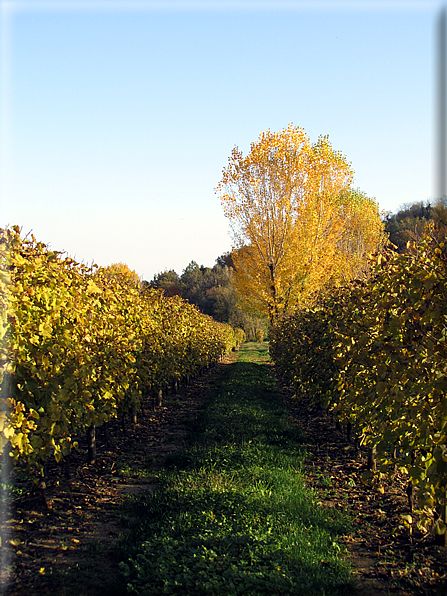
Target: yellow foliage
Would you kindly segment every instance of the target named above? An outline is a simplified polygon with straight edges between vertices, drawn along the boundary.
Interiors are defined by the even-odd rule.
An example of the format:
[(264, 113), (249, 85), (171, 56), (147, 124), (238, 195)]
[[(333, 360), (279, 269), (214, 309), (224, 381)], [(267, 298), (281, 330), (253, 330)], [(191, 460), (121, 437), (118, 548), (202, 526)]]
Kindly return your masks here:
[(4, 274), (0, 278), (0, 318), (0, 450), (6, 450), (21, 465), (42, 470), (43, 464), (52, 452), (57, 461), (66, 456), (77, 443), (74, 438), (93, 424), (99, 425), (120, 414), (138, 412), (144, 395), (194, 374), (237, 347), (245, 339), (244, 332), (213, 320), (179, 297), (167, 298), (160, 291), (136, 287), (136, 274), (121, 264), (106, 269), (84, 266), (36, 241), (34, 237), (21, 239), (19, 226), (0, 231), (0, 261)]
[(312, 145), (304, 130), (291, 124), (279, 133), (263, 132), (246, 157), (235, 147), (217, 189), (226, 216), (229, 220), (234, 240), (235, 287), (247, 306), (268, 314), (271, 323), (279, 315), (296, 307), (312, 303), (318, 293), (331, 285), (336, 285), (364, 273), (367, 255), (378, 249), (384, 238), (383, 227), (375, 201), (352, 189), (353, 171), (343, 155), (333, 149), (327, 137), (321, 137)]
[(115, 278), (120, 281), (133, 287), (140, 287), (141, 282), (140, 278), (137, 273), (129, 268), (127, 264), (121, 263), (115, 263), (110, 265), (104, 269), (106, 276)]

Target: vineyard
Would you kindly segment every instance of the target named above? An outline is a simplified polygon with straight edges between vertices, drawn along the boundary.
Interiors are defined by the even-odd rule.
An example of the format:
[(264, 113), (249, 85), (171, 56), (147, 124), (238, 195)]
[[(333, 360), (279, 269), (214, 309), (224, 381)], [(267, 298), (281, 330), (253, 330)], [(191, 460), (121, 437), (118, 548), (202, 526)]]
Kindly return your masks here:
[(271, 334), (271, 355), (297, 393), (333, 413), (339, 426), (343, 426), (347, 435), (358, 447), (366, 446), (368, 454), (368, 469), (364, 474), (364, 480), (372, 483), (378, 491), (383, 491), (382, 481), (400, 475), (405, 478), (410, 513), (397, 521), (427, 537), (433, 532), (438, 543), (445, 544), (446, 527), (447, 449), (447, 344), (446, 340), (447, 302), (447, 248), (443, 241), (439, 241), (432, 226), (430, 235), (409, 251), (401, 255), (391, 251), (380, 255), (368, 281), (356, 283), (349, 289), (335, 291), (315, 308), (302, 310), (284, 319)]
[(88, 433), (90, 463), (95, 460), (95, 428), (117, 417), (136, 416), (148, 399), (156, 399), (160, 406), (163, 392), (167, 387), (174, 387), (214, 363), (245, 340), (243, 331), (215, 321), (178, 297), (166, 298), (161, 291), (140, 288), (135, 284), (96, 266), (88, 267), (49, 249), (33, 237), (22, 239), (18, 227), (2, 231), (0, 242), (1, 258), (1, 353), (0, 450), (7, 448), (19, 467), (35, 472), (44, 484), (45, 461), (52, 457), (69, 465), (69, 456), (80, 435)]
[[(56, 585), (61, 595), (76, 593), (77, 570), (40, 551), (37, 533), (44, 535), (54, 551), (60, 550), (47, 526), (62, 531), (61, 548), (71, 562), (71, 549), (98, 548), (97, 561), (108, 570), (94, 579), (96, 562), (89, 568), (92, 594), (100, 594), (105, 581), (112, 593), (283, 594), (356, 593), (355, 578), (365, 581), (351, 566), (355, 536), (363, 536), (365, 508), (346, 496), (351, 491), (370, 503), (370, 517), (395, 524), (385, 541), (372, 523), (376, 552), (398, 543), (410, 557), (413, 571), (401, 571), (416, 594), (441, 594), (447, 578), (447, 563), (436, 559), (422, 549), (446, 545), (447, 529), (447, 342), (447, 246), (432, 225), (425, 238), (401, 254), (387, 248), (369, 266), (369, 277), (326, 292), (315, 305), (278, 317), (269, 331), (269, 348), (258, 330), (256, 345), (245, 343), (245, 331), (217, 322), (183, 299), (143, 285), (115, 270), (80, 264), (30, 237), (22, 238), (17, 227), (1, 231), (1, 347), (0, 446), (3, 452), (2, 489), (18, 478), (23, 518), (2, 529), (2, 551), (14, 547), (21, 563), (11, 573), (23, 583), (16, 594), (28, 593), (38, 580), (41, 594)], [(83, 542), (83, 526), (100, 516), (100, 493), (114, 505), (106, 511), (119, 538), (105, 555), (100, 543)], [(193, 406), (202, 416), (190, 423), (189, 450), (181, 451), (166, 438), (177, 424), (173, 411)], [(123, 482), (130, 477), (138, 478), (138, 491), (120, 500), (111, 488), (120, 476)], [(210, 385), (198, 399), (183, 392), (204, 377)], [(324, 497), (331, 489), (339, 502), (328, 505)], [(389, 505), (390, 490), (404, 498)], [(392, 575), (381, 586), (398, 586)], [(70, 578), (71, 591), (65, 592), (64, 579)], [(419, 580), (425, 574), (427, 591)], [(39, 531), (24, 527), (24, 520)], [(282, 384), (281, 394), (273, 370)]]

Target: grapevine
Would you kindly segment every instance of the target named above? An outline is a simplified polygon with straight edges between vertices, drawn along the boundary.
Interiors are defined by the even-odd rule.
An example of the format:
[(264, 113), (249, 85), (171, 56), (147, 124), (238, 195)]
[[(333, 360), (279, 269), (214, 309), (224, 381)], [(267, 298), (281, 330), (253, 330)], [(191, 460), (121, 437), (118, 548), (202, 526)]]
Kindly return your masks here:
[(95, 265), (87, 267), (36, 241), (34, 237), (21, 239), (19, 227), (1, 231), (0, 240), (0, 301), (1, 323), (0, 380), (0, 449), (5, 450), (22, 466), (42, 472), (45, 460), (52, 455), (58, 461), (69, 455), (78, 435), (104, 423), (120, 414), (137, 412), (147, 394), (196, 373), (236, 347), (244, 338), (244, 333), (202, 314), (193, 306), (177, 297), (166, 298), (161, 291), (139, 288)]

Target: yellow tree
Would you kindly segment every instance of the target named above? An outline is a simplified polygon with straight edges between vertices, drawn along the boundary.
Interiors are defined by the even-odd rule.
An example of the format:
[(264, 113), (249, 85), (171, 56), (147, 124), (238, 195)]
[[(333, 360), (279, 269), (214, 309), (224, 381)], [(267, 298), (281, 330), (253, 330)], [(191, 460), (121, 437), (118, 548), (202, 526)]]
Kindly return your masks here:
[[(345, 275), (345, 263), (350, 259), (349, 228), (362, 195), (351, 190), (353, 171), (343, 155), (333, 149), (327, 137), (321, 137), (312, 145), (303, 129), (290, 124), (287, 128), (277, 133), (263, 132), (256, 143), (252, 143), (248, 155), (244, 157), (237, 147), (233, 151), (217, 189), (225, 214), (229, 219), (234, 241), (233, 256), (235, 267), (235, 286), (247, 306), (266, 313), (272, 323), (281, 313), (308, 302), (324, 287)], [(374, 220), (380, 222), (377, 207)]]
[(129, 268), (128, 265), (120, 262), (121, 263), (114, 263), (106, 267), (105, 270), (106, 276), (112, 278), (116, 278), (124, 284), (134, 288), (140, 288), (141, 284), (141, 280), (137, 273)]
[(368, 197), (358, 189), (351, 189), (346, 201), (349, 207), (346, 213), (345, 223), (342, 236), (337, 246), (337, 251), (340, 263), (339, 270), (339, 278), (340, 282), (346, 282), (355, 278), (360, 279), (368, 276), (371, 262), (366, 256), (380, 251), (387, 241), (388, 236), (385, 232), (384, 220), (380, 216), (377, 203), (374, 199)]

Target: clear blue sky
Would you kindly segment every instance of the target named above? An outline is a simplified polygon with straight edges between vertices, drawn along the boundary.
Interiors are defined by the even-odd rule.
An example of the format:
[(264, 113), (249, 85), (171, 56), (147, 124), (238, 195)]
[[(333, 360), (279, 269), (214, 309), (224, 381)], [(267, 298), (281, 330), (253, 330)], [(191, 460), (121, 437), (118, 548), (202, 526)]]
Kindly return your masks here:
[(147, 280), (166, 268), (181, 272), (191, 260), (211, 267), (219, 255), (231, 249), (231, 238), (215, 189), (235, 144), (245, 153), (263, 130), (279, 130), (291, 123), (303, 127), (314, 142), (320, 134), (328, 134), (334, 148), (346, 155), (355, 172), (355, 186), (377, 199), (381, 209), (395, 211), (400, 204), (435, 197), (435, 29), (440, 2), (228, 2), (134, 2), (44, 1), (2, 1), (1, 101), (1, 226), (19, 224), (25, 233), (32, 230), (37, 239), (82, 261), (105, 265), (123, 261)]

